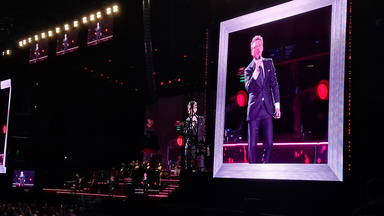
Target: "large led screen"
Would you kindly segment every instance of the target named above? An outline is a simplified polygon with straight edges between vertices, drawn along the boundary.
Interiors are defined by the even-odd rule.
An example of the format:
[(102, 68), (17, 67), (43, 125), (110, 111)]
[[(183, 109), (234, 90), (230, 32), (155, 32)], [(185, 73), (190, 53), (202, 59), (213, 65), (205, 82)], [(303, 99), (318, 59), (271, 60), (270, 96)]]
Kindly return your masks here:
[(346, 0), (296, 0), (222, 22), (220, 26), (220, 34), (216, 112), (214, 165), (214, 177), (219, 178), (271, 179), (294, 180), (343, 181), (343, 173), (344, 66), (345, 58)]
[(0, 173), (6, 173), (6, 152), (7, 148), (8, 128), (9, 113), (11, 94), (11, 80), (9, 79), (7, 80), (1, 81), (0, 92), (0, 124), (1, 128), (0, 137)]

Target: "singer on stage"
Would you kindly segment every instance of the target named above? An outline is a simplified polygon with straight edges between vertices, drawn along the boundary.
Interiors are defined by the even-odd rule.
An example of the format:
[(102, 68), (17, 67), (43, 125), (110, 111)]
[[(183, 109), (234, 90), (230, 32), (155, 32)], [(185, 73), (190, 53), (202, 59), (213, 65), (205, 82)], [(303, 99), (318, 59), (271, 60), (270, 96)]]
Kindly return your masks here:
[(190, 101), (187, 106), (188, 116), (185, 122), (183, 132), (186, 140), (184, 148), (185, 166), (186, 170), (204, 171), (205, 167), (204, 163), (206, 163), (204, 159), (206, 150), (205, 141), (205, 127), (204, 116), (197, 116), (197, 102), (193, 101)]
[(251, 53), (253, 59), (244, 72), (245, 78), (245, 88), (249, 95), (247, 114), (248, 128), (248, 163), (256, 163), (256, 147), (259, 140), (259, 135), (260, 127), (261, 125), (264, 141), (264, 151), (262, 159), (262, 163), (269, 163), (273, 139), (273, 127), (272, 118), (279, 119), (281, 115), (280, 110), (280, 102), (279, 89), (274, 66), (271, 58), (262, 58), (263, 46), (263, 38), (257, 34), (252, 40), (250, 45)]

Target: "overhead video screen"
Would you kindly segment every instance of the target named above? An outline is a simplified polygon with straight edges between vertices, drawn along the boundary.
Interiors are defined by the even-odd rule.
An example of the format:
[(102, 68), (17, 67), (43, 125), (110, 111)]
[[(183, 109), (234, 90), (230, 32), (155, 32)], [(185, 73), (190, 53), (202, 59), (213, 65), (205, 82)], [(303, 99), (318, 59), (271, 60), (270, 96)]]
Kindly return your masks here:
[(102, 42), (105, 42), (112, 39), (113, 37), (113, 18), (112, 16), (108, 16), (101, 19), (94, 21), (89, 24), (88, 32), (87, 45), (90, 46), (96, 45)]
[(327, 0), (329, 1), (314, 0), (316, 1), (293, 1), (222, 22), (220, 26), (220, 37), (215, 137), (214, 178), (272, 179), (293, 180), (343, 181), (343, 131), (344, 79), (345, 45), (346, 1)]
[(42, 41), (38, 41), (30, 46), (30, 50), (29, 61), (30, 64), (39, 62), (47, 59), (48, 57), (48, 40), (40, 40)]
[(9, 79), (7, 80), (1, 81), (0, 94), (0, 124), (1, 128), (0, 137), (0, 173), (6, 173), (6, 161), (8, 130), (9, 111), (10, 107), (11, 91), (11, 80)]
[(12, 187), (33, 187), (34, 185), (35, 175), (35, 171), (31, 170), (14, 170), (12, 185)]
[(57, 38), (56, 49), (56, 54), (57, 56), (66, 54), (67, 53), (76, 51), (79, 48), (78, 43), (78, 38), (79, 30), (77, 29), (73, 29), (70, 31), (64, 32), (64, 33), (60, 35), (61, 36)]

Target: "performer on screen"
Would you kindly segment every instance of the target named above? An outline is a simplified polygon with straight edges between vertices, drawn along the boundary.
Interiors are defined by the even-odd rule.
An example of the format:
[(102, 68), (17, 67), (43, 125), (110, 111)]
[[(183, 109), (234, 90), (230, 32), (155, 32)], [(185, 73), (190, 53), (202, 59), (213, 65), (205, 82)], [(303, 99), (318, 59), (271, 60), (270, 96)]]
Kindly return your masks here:
[(66, 51), (69, 47), (69, 41), (67, 33), (64, 34), (63, 43), (62, 42), (63, 46), (63, 50)]
[(34, 57), (36, 61), (40, 56), (40, 52), (39, 45), (40, 44), (36, 43), (34, 53)]
[(100, 42), (102, 35), (102, 30), (100, 26), (100, 24), (101, 23), (97, 22), (95, 30), (95, 32), (97, 43), (101, 43)]
[(206, 150), (205, 139), (205, 124), (204, 117), (197, 115), (197, 101), (190, 101), (187, 106), (188, 116), (185, 122), (183, 132), (186, 140), (184, 148), (185, 168), (187, 170), (205, 171), (205, 154)]
[(264, 151), (262, 159), (262, 162), (266, 163), (270, 163), (270, 157), (273, 140), (273, 129), (272, 118), (279, 119), (281, 115), (280, 108), (280, 100), (279, 89), (272, 58), (262, 58), (263, 46), (263, 38), (258, 35), (253, 37), (250, 45), (251, 53), (253, 59), (244, 72), (245, 78), (245, 88), (249, 95), (247, 114), (248, 126), (248, 163), (256, 163), (256, 147), (259, 140), (259, 135), (260, 127), (261, 125), (264, 141)]
[(19, 182), (20, 186), (23, 187), (25, 183), (25, 181), (26, 179), (23, 171), (20, 171)]

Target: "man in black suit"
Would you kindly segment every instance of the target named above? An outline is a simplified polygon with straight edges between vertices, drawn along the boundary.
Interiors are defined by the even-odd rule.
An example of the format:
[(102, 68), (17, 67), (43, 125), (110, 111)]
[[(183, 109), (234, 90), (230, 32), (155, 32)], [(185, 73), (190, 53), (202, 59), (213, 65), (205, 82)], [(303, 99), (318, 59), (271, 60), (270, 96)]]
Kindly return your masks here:
[(186, 170), (191, 170), (204, 171), (205, 167), (204, 163), (206, 147), (204, 143), (205, 141), (205, 124), (204, 117), (197, 115), (197, 101), (190, 101), (187, 106), (188, 116), (185, 122), (183, 131), (186, 140), (185, 144), (184, 149), (185, 162)]
[(69, 39), (67, 33), (65, 33), (64, 36), (62, 46), (63, 44), (63, 50), (66, 51), (69, 47)]
[(278, 84), (272, 59), (262, 57), (263, 47), (263, 38), (257, 34), (252, 40), (250, 46), (253, 59), (244, 72), (245, 78), (245, 87), (249, 95), (247, 115), (248, 125), (248, 163), (256, 163), (256, 147), (259, 140), (259, 131), (261, 125), (264, 141), (264, 151), (262, 161), (265, 163), (269, 163), (273, 139), (273, 129), (272, 118), (279, 119), (281, 115), (280, 110), (280, 100)]

